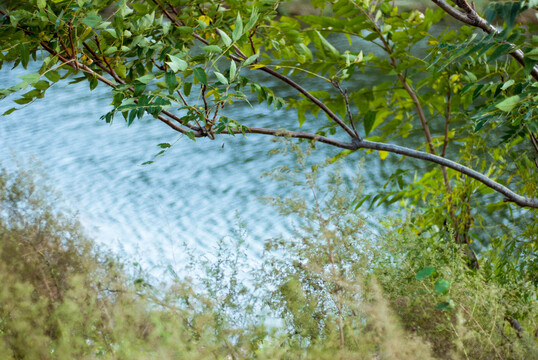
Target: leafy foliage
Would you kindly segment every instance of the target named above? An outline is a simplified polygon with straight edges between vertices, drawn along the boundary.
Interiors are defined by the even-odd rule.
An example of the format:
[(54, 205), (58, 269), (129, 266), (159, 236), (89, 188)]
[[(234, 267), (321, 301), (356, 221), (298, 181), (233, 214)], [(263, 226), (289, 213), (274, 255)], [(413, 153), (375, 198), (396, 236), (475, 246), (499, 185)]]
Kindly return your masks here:
[[(31, 58), (39, 62), (39, 70), (20, 76), (21, 82), (0, 92), (3, 97), (30, 88), (16, 103), (24, 105), (44, 96), (48, 88), (58, 81), (70, 78), (72, 82), (87, 81), (92, 90), (100, 82), (112, 87), (113, 109), (102, 117), (108, 122), (122, 114), (128, 125), (148, 113), (191, 139), (249, 132), (279, 136), (286, 132), (295, 137), (310, 139), (353, 150), (364, 148), (378, 150), (383, 160), (390, 151), (439, 163), (447, 194), (459, 183), (453, 170), (473, 177), (522, 206), (535, 206), (536, 186), (522, 186), (531, 176), (515, 182), (524, 199), (502, 187), (512, 180), (504, 175), (511, 169), (500, 169), (505, 161), (520, 176), (522, 167), (530, 168), (538, 147), (535, 109), (534, 40), (526, 35), (533, 31), (533, 24), (527, 30), (516, 25), (516, 15), (534, 5), (526, 2), (495, 4), (486, 11), (490, 21), (499, 13), (507, 20), (506, 28), (499, 34), (492, 33), (481, 38), (468, 27), (435, 34), (430, 29), (446, 14), (442, 9), (402, 12), (388, 1), (379, 2), (340, 0), (332, 2), (311, 2), (320, 15), (277, 16), (278, 1), (223, 2), (179, 1), (123, 1), (114, 5), (109, 1), (22, 1), (9, 10), (2, 10), (0, 67), (5, 61), (27, 69)], [(284, 108), (297, 110), (299, 128), (305, 123), (309, 114), (317, 118), (323, 112), (329, 121), (313, 133), (269, 128), (256, 128), (256, 124), (226, 117), (224, 109), (238, 102), (263, 103), (278, 110)], [(456, 158), (464, 167), (441, 161), (448, 154), (457, 153), (460, 143), (491, 137), (503, 138), (502, 142), (486, 148), (503, 153), (494, 160), (502, 164), (479, 166), (488, 176), (473, 173), (470, 168), (477, 165), (462, 157)], [(393, 139), (405, 144), (405, 138), (415, 129), (424, 132), (425, 140), (418, 148), (430, 152), (429, 156), (386, 144)], [(296, 95), (280, 95), (279, 85), (261, 84), (249, 77), (250, 71), (263, 72), (286, 84)], [(371, 68), (388, 80), (372, 86), (356, 86)], [(378, 195), (373, 202), (391, 202), (413, 193), (406, 191)], [(299, 83), (301, 75), (319, 80), (318, 88), (305, 89)], [(523, 50), (524, 70), (505, 56)], [(524, 155), (516, 164), (505, 160), (507, 150), (520, 152)], [(340, 129), (352, 138), (349, 144), (332, 137)], [(433, 135), (434, 123), (447, 122), (438, 136)], [(364, 43), (381, 51), (365, 53), (362, 49)], [(426, 55), (419, 49), (425, 40), (430, 46)], [(347, 38), (349, 45), (345, 47), (336, 41), (340, 37)], [(361, 121), (364, 137), (358, 127)]]
[[(330, 158), (323, 166), (311, 167), (305, 154), (292, 144), (292, 156), (297, 156), (297, 167), (274, 169), (273, 177), (296, 185), (297, 192), (286, 198), (268, 198), (285, 214), (296, 214), (300, 220), (292, 237), (267, 240), (261, 263), (247, 259), (244, 243), (247, 230), (240, 224), (236, 234), (219, 242), (215, 253), (204, 257), (191, 253), (189, 263), (179, 268), (167, 264), (165, 269), (168, 277), (157, 280), (135, 263), (133, 268), (99, 248), (84, 236), (72, 216), (53, 207), (50, 202), (58, 198), (45, 184), (47, 180), (37, 173), (1, 171), (0, 180), (0, 277), (5, 285), (0, 292), (0, 353), (2, 358), (43, 359), (65, 358), (130, 359), (153, 357), (197, 359), (208, 358), (241, 358), (368, 359), (374, 357), (392, 359), (448, 359), (469, 358), (532, 359), (538, 355), (532, 333), (537, 325), (536, 287), (513, 271), (501, 279), (487, 270), (497, 259), (487, 259), (480, 271), (469, 270), (463, 245), (452, 242), (451, 235), (423, 229), (420, 217), (394, 220), (373, 231), (362, 216), (351, 210), (360, 179), (342, 177)], [(509, 324), (517, 319), (518, 331)]]

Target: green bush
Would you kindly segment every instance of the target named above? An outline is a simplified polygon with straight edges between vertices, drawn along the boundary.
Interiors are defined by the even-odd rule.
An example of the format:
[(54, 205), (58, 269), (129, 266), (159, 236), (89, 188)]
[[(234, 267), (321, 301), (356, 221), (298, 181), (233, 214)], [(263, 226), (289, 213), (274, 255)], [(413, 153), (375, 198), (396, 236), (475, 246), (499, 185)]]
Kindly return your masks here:
[(41, 185), (47, 181), (37, 174), (24, 172), (0, 173), (0, 324), (0, 359), (385, 359), (536, 359), (538, 352), (534, 333), (538, 320), (536, 286), (515, 277), (500, 282), (484, 265), (479, 271), (469, 267), (463, 248), (453, 242), (451, 234), (421, 227), (421, 215), (415, 211), (406, 217), (389, 221), (381, 229), (373, 230), (364, 217), (351, 210), (360, 189), (360, 179), (349, 179), (339, 174), (330, 163), (312, 167), (297, 146), (291, 145), (298, 167), (277, 169), (272, 175), (280, 180), (292, 182), (298, 191), (287, 198), (268, 199), (285, 214), (296, 214), (300, 220), (290, 238), (267, 240), (261, 266), (247, 258), (244, 243), (246, 234), (243, 227), (232, 237), (223, 239), (211, 260), (198, 261), (193, 255), (189, 273), (202, 275), (183, 279), (168, 265), (171, 278), (158, 283), (142, 270), (130, 267), (85, 237), (73, 216), (52, 206), (57, 198), (53, 191)]
[(21, 171), (11, 174), (1, 171), (0, 179), (0, 280), (3, 285), (0, 291), (0, 359), (77, 359), (81, 358), (118, 359), (179, 358), (207, 358), (213, 350), (212, 339), (207, 339), (207, 345), (202, 341), (193, 341), (194, 335), (185, 322), (188, 317), (186, 311), (170, 305), (160, 304), (157, 298), (152, 295), (151, 286), (141, 277), (128, 276), (128, 271), (118, 259), (99, 248), (82, 234), (79, 224), (71, 216), (58, 214), (48, 202), (55, 195), (51, 190), (40, 186), (34, 175)]
[[(302, 347), (308, 349), (345, 349), (345, 358), (351, 358), (350, 351), (358, 358), (425, 359), (431, 356), (441, 359), (523, 359), (538, 358), (538, 349), (534, 335), (538, 325), (538, 309), (536, 285), (516, 272), (505, 273), (504, 277), (494, 276), (489, 269), (498, 259), (480, 258), (482, 266), (478, 271), (469, 266), (466, 246), (454, 242), (453, 234), (430, 225), (417, 210), (409, 209), (408, 217), (387, 221), (376, 233), (371, 231), (363, 217), (352, 211), (360, 184), (360, 178), (346, 180), (334, 169), (328, 168), (329, 180), (317, 181), (320, 168), (308, 166), (305, 155), (294, 145), (298, 169), (281, 168), (273, 174), (275, 178), (294, 184), (304, 184), (307, 191), (303, 194), (293, 194), (287, 199), (270, 199), (283, 213), (299, 215), (303, 222), (292, 239), (276, 239), (267, 243), (266, 265), (273, 290), (270, 305), (282, 315), (287, 326), (287, 337), (291, 347)], [(515, 319), (521, 328), (518, 332), (511, 325)], [(426, 207), (421, 213), (431, 211)]]

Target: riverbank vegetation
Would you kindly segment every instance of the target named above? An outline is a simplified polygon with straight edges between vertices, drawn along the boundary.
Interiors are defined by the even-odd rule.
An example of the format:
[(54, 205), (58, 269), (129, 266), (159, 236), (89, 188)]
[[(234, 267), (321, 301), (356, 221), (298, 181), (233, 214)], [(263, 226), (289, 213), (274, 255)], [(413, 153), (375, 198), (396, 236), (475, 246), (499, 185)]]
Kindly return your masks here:
[[(279, 168), (271, 175), (283, 182), (301, 183), (307, 192), (293, 194), (287, 199), (267, 199), (284, 213), (298, 215), (301, 221), (292, 237), (266, 240), (264, 256), (259, 261), (247, 260), (244, 245), (245, 229), (240, 228), (234, 238), (223, 239), (209, 261), (196, 256), (179, 271), (188, 270), (189, 277), (179, 276), (172, 264), (167, 266), (168, 277), (158, 279), (118, 256), (109, 253), (84, 236), (74, 216), (56, 210), (50, 201), (56, 197), (34, 173), (2, 171), (0, 177), (0, 278), (3, 284), (0, 294), (0, 356), (4, 359), (173, 359), (330, 359), (537, 359), (538, 351), (535, 335), (538, 304), (535, 284), (515, 270), (496, 277), (486, 270), (470, 270), (464, 247), (453, 242), (450, 233), (431, 231), (421, 226), (421, 215), (413, 211), (401, 219), (386, 219), (382, 231), (373, 231), (360, 214), (350, 211), (359, 180), (342, 178), (332, 164), (328, 171), (308, 170), (307, 158), (299, 151), (296, 169)], [(495, 265), (486, 257), (484, 265)]]

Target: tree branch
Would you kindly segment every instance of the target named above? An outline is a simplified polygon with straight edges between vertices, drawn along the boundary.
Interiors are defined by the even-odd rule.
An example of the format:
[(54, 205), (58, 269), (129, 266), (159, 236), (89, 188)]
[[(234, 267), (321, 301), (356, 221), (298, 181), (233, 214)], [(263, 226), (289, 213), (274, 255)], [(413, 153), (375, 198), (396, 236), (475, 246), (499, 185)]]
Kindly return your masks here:
[[(84, 43), (83, 42), (83, 46), (90, 52), (93, 57), (93, 61), (104, 71), (110, 75), (120, 84), (126, 84), (113, 70), (108, 62), (107, 63), (108, 67), (101, 63), (100, 58), (91, 48), (88, 44)], [(181, 124), (181, 125), (185, 126), (194, 131), (200, 131), (200, 127), (197, 127), (184, 122), (182, 119), (166, 110), (160, 111), (165, 115)], [(187, 104), (185, 100), (179, 91), (177, 92), (186, 106)], [(112, 87), (117, 86), (111, 82), (106, 84)], [(134, 88), (130, 87), (129, 90), (134, 93)], [(96, 38), (96, 43), (99, 44), (98, 40)], [(103, 58), (107, 59), (106, 58), (103, 54)]]
[(498, 183), (484, 175), (472, 169), (448, 159), (436, 155), (407, 148), (396, 145), (373, 142), (365, 140), (355, 142), (357, 149), (361, 148), (385, 151), (431, 162), (450, 168), (477, 180), (481, 182), (488, 187), (504, 195), (507, 202), (513, 202), (522, 207), (527, 207), (538, 208), (538, 199), (527, 198), (516, 193), (503, 185)]
[[(280, 80), (289, 85), (300, 93), (326, 113), (329, 118), (335, 122), (353, 138), (357, 136), (351, 128), (345, 124), (345, 122), (322, 102), (297, 83), (285, 76), (265, 66), (256, 69), (266, 73)], [(162, 5), (158, 0), (152, 0), (161, 10), (164, 14), (174, 25), (179, 27), (180, 25), (177, 21)], [(206, 45), (210, 43), (197, 34), (193, 32), (192, 36)], [(243, 60), (241, 58), (230, 54), (228, 57), (233, 60), (239, 63)], [(239, 51), (240, 57), (247, 57)], [(237, 52), (240, 49), (235, 48)]]
[[(484, 175), (470, 168), (458, 163), (440, 156), (396, 145), (363, 140), (354, 139), (351, 143), (344, 142), (315, 134), (304, 132), (291, 131), (278, 129), (258, 128), (252, 127), (245, 131), (247, 133), (286, 137), (298, 138), (317, 141), (340, 148), (352, 150), (364, 149), (368, 149), (393, 153), (402, 155), (417, 159), (423, 160), (447, 167), (481, 182), (486, 186), (504, 195), (507, 202), (513, 202), (522, 207), (538, 208), (538, 199), (528, 198), (518, 194)], [(241, 134), (242, 130), (235, 130), (234, 134)], [(227, 134), (227, 131), (222, 133)]]
[[(62, 62), (74, 68), (75, 69), (79, 69), (85, 72), (90, 74), (95, 77), (100, 81), (109, 86), (115, 88), (117, 85), (108, 79), (97, 73), (85, 65), (80, 63), (75, 59), (68, 59), (57, 53), (44, 42), (41, 42), (41, 46), (48, 52), (53, 56), (57, 56)], [(184, 134), (191, 132), (189, 130), (177, 125), (162, 115), (158, 115), (158, 119), (163, 122), (167, 125), (174, 130)], [(183, 126), (183, 123), (180, 118), (178, 118), (180, 122)], [(75, 66), (74, 62), (78, 62)], [(195, 132), (195, 137), (197, 134)], [(173, 115), (167, 112), (168, 114)]]
[[(390, 152), (434, 163), (454, 170), (479, 181), (488, 187), (504, 195), (506, 201), (513, 202), (522, 207), (538, 208), (538, 199), (527, 198), (516, 193), (484, 175), (470, 168), (437, 155), (400, 146), (358, 139), (353, 131), (337, 116), (321, 102), (311, 95), (303, 88), (288, 78), (265, 67), (260, 69), (280, 79), (296, 89), (324, 110), (328, 115), (348, 132), (353, 140), (349, 143), (311, 133), (294, 131), (260, 128), (250, 128), (245, 130), (246, 133), (259, 134), (274, 136), (286, 136), (322, 142), (332, 146), (350, 150), (367, 149)], [(76, 58), (72, 59), (67, 58), (58, 53), (43, 41), (39, 42), (43, 48), (65, 64), (90, 74), (102, 82), (115, 88), (117, 84), (96, 72), (84, 64), (78, 62)], [(174, 130), (183, 134), (192, 133), (197, 137), (208, 136), (204, 132), (198, 129), (193, 129), (191, 125), (182, 121), (182, 119), (168, 112), (163, 111), (157, 118)], [(232, 133), (243, 133), (240, 128)], [(182, 126), (175, 123), (169, 119), (177, 120)], [(4, 11), (0, 10), (2, 14), (7, 15)], [(102, 64), (103, 68), (107, 69), (106, 65)], [(230, 134), (226, 130), (223, 134)], [(229, 56), (237, 58), (233, 54)], [(192, 128), (184, 128), (183, 126)]]
[(333, 79), (332, 83), (335, 88), (338, 89), (342, 96), (346, 107), (346, 110), (350, 124), (357, 139), (362, 140), (354, 124), (353, 116), (352, 114), (347, 91), (347, 87), (344, 91), (339, 82)]
[[(458, 0), (454, 2), (464, 11), (462, 12), (453, 7), (444, 0), (430, 0), (454, 18), (468, 25), (482, 29), (485, 33), (498, 35), (499, 31), (494, 26), (488, 23), (486, 19), (482, 18), (470, 4), (465, 0)], [(509, 54), (525, 68), (524, 54), (521, 50), (517, 49)], [(538, 82), (538, 66), (534, 65), (531, 71), (531, 76)], [(513, 47), (515, 47), (513, 43), (505, 42)]]
[[(404, 75), (400, 72), (398, 72), (397, 76), (402, 85), (410, 97), (414, 104), (425, 135), (428, 146), (432, 154), (436, 154), (430, 130), (426, 120), (426, 118), (418, 97), (415, 92), (408, 83)], [(393, 55), (393, 52), (388, 42), (382, 32), (377, 25), (374, 19), (373, 20), (369, 14), (367, 19), (369, 19), (383, 44), (385, 50), (389, 56), (391, 63), (395, 71), (397, 68), (397, 64), (396, 60)]]

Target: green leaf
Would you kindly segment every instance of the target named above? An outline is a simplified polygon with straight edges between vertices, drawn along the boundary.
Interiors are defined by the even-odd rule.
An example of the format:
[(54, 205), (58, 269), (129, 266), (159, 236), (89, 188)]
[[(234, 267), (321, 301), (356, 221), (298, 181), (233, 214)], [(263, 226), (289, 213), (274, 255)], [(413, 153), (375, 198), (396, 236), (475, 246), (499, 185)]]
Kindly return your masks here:
[(186, 26), (181, 26), (177, 28), (180, 32), (180, 33), (185, 34), (192, 34), (194, 32), (194, 28)]
[(214, 73), (219, 81), (220, 82), (225, 85), (228, 85), (228, 80), (224, 75), (220, 73), (215, 71)]
[(152, 74), (147, 74), (143, 76), (136, 79), (135, 81), (136, 81), (143, 84), (147, 85), (153, 78), (154, 80), (154, 75)]
[(136, 97), (140, 95), (144, 92), (146, 88), (146, 84), (140, 83), (139, 83), (135, 85), (134, 94), (135, 98)]
[(27, 44), (25, 43), (19, 45), (19, 48), (21, 63), (22, 64), (24, 69), (27, 69), (27, 66), (29, 62), (30, 56), (29, 52), (29, 48)]
[(512, 79), (509, 80), (502, 85), (501, 90), (505, 90), (514, 84), (516, 82)]
[(527, 57), (533, 60), (537, 60), (538, 62), (538, 48), (537, 48), (525, 53), (525, 57)]
[(345, 149), (333, 157), (329, 159), (329, 163), (331, 163), (331, 164), (341, 159), (346, 157), (356, 151), (357, 150), (353, 150)]
[(187, 62), (173, 55), (168, 54), (170, 61), (165, 63), (172, 69), (173, 72), (184, 71), (186, 70), (188, 66)]
[(474, 82), (478, 81), (477, 80), (477, 79), (476, 75), (466, 70), (465, 71), (465, 72), (467, 75), (469, 79), (469, 81)]
[(239, 13), (236, 18), (235, 25), (232, 35), (233, 40), (236, 41), (243, 35), (243, 23)]
[(304, 107), (300, 107), (297, 109), (298, 113), (298, 117), (299, 127), (303, 127), (302, 126), (306, 120), (305, 110)]
[(90, 89), (91, 91), (95, 89), (98, 86), (99, 82), (97, 79), (98, 78), (92, 77), (90, 81)]
[(324, 49), (326, 50), (335, 57), (339, 57), (341, 55), (340, 54), (336, 48), (323, 37), (323, 36), (319, 31), (315, 31), (315, 32), (318, 36)]
[(12, 108), (8, 110), (3, 113), (2, 116), (5, 116), (10, 114), (19, 109), (15, 108)]
[(127, 124), (129, 127), (132, 124), (136, 117), (138, 113), (138, 111), (136, 110), (131, 110), (128, 117)]
[(45, 90), (49, 88), (50, 86), (49, 82), (45, 80), (40, 80), (33, 84), (33, 87), (39, 90)]
[(226, 47), (230, 47), (232, 43), (232, 41), (228, 35), (223, 31), (219, 29), (217, 29), (217, 31), (221, 37), (221, 38), (224, 43)]
[(365, 116), (363, 123), (364, 125), (365, 132), (365, 136), (368, 136), (375, 122), (377, 112), (375, 111), (369, 110)]
[(37, 0), (37, 5), (39, 9), (42, 9), (46, 7), (46, 0)]
[(120, 63), (114, 69), (118, 76), (122, 77), (120, 78), (125, 78), (127, 75), (127, 69), (125, 65)]
[(512, 110), (517, 104), (520, 100), (521, 99), (519, 95), (515, 95), (507, 98), (495, 105), (495, 107), (501, 110), (501, 111), (508, 112)]
[(25, 74), (18, 77), (19, 78), (23, 80), (29, 82), (27, 83), (32, 83), (38, 81), (40, 78), (40, 74), (38, 73), (28, 73), (30, 74)]
[(365, 37), (364, 36), (364, 40), (371, 41), (372, 41), (378, 38), (380, 36), (375, 32), (373, 32), (371, 33)]
[(199, 67), (194, 69), (194, 77), (203, 84), (206, 85), (208, 84), (207, 80), (207, 76), (205, 72), (202, 68)]
[(233, 81), (235, 79), (236, 73), (236, 65), (234, 60), (232, 60), (230, 66), (229, 73), (230, 81)]
[(44, 74), (44, 75), (46, 78), (52, 82), (57, 82), (61, 79), (61, 75), (56, 71), (49, 71)]
[(184, 92), (185, 96), (189, 96), (191, 92), (192, 84), (191, 82), (186, 82), (184, 85)]
[(215, 45), (210, 45), (202, 47), (203, 50), (209, 53), (222, 53), (223, 51), (219, 46)]
[(90, 27), (91, 28), (96, 28), (102, 21), (102, 20), (101, 16), (97, 15), (87, 15), (82, 21), (82, 23)]
[(495, 60), (501, 56), (508, 53), (512, 50), (512, 45), (510, 44), (502, 44), (494, 50), (494, 51), (490, 56), (488, 59), (489, 62), (491, 62)]
[(157, 145), (159, 147), (163, 149), (169, 148), (172, 146), (168, 143), (161, 143)]
[(14, 102), (20, 105), (22, 105), (30, 103), (30, 102), (34, 100), (31, 98), (19, 98), (21, 99), (14, 100)]
[(417, 280), (421, 281), (428, 277), (429, 277), (435, 272), (435, 268), (433, 267), (426, 267), (417, 272), (416, 277)]
[(109, 56), (117, 52), (118, 50), (119, 49), (115, 46), (110, 46), (112, 47), (107, 48), (104, 52), (105, 55)]
[(249, 57), (244, 61), (243, 65), (246, 66), (250, 65), (251, 64), (255, 61), (256, 61), (259, 56), (259, 53), (257, 53)]
[(174, 72), (170, 71), (165, 74), (165, 82), (170, 94), (174, 92), (177, 88), (179, 84), (177, 80)]
[(130, 4), (134, 10), (142, 15), (149, 13), (150, 9), (151, 9), (149, 5), (145, 5), (141, 4), (132, 3)]
[(258, 12), (258, 10), (255, 6), (252, 10), (252, 12), (249, 20), (245, 26), (245, 29), (243, 30), (247, 31), (251, 29), (256, 23), (259, 17)]
[(451, 284), (450, 282), (444, 279), (438, 279), (435, 284), (435, 291), (440, 294), (446, 294)]

